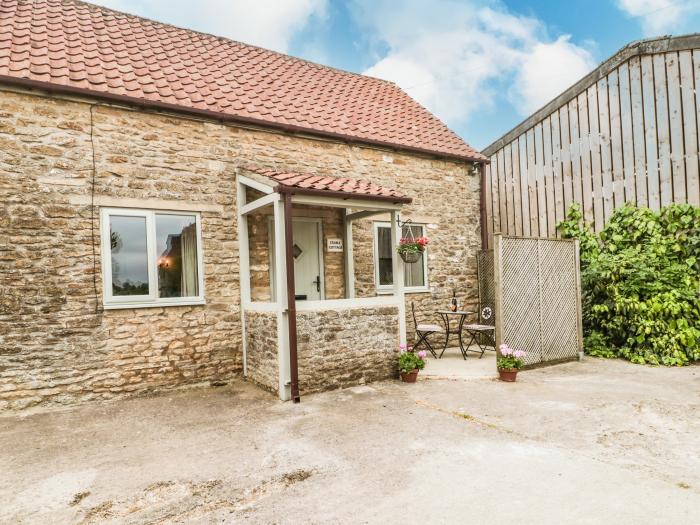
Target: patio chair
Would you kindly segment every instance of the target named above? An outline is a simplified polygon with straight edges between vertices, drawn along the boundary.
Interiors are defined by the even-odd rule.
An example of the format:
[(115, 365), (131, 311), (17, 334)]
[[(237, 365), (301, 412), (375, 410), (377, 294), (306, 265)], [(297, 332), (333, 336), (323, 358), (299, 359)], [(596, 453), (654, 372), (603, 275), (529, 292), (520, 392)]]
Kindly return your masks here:
[[(466, 352), (470, 351), (480, 353), (479, 358), (483, 357), (486, 348), (490, 346), (495, 349), (496, 344), (495, 339), (495, 315), (492, 306), (483, 306), (479, 311), (479, 322), (474, 324), (466, 324), (461, 328), (471, 336), (470, 342), (465, 347)], [(470, 347), (475, 342), (480, 350), (471, 350)]]
[(411, 308), (417, 340), (412, 349), (415, 351), (424, 343), (435, 359), (437, 358), (437, 354), (427, 338), (434, 333), (438, 333), (443, 331), (439, 325), (435, 324), (420, 324), (417, 322), (414, 303), (411, 301)]

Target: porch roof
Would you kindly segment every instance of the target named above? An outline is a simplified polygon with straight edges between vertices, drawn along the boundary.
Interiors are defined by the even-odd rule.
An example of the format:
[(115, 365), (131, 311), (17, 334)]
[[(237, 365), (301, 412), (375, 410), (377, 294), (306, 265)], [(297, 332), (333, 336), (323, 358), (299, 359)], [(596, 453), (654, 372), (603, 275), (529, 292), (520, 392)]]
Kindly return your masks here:
[(345, 198), (352, 197), (358, 199), (376, 200), (394, 203), (409, 203), (413, 200), (395, 189), (378, 185), (371, 181), (366, 180), (296, 172), (292, 171), (280, 171), (263, 167), (247, 166), (243, 170), (263, 177), (262, 182), (274, 188), (275, 192), (338, 197)]

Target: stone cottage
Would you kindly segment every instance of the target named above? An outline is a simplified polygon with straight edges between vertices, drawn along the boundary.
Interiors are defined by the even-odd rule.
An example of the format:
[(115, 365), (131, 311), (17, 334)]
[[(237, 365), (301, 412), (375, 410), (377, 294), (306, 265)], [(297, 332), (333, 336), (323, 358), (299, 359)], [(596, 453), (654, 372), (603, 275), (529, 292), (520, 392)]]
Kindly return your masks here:
[[(0, 1), (0, 409), (17, 409), (39, 404), (65, 404), (188, 385), (226, 382), (242, 374), (286, 400), (305, 393), (393, 376), (399, 340), (412, 339), (410, 304), (425, 318), (456, 294), (464, 301), (476, 301), (476, 253), (480, 245), (480, 169), (485, 159), (393, 83), (341, 71), (219, 37), (189, 31), (73, 0)], [(431, 243), (419, 263), (403, 264), (393, 248), (401, 235), (429, 236)]]

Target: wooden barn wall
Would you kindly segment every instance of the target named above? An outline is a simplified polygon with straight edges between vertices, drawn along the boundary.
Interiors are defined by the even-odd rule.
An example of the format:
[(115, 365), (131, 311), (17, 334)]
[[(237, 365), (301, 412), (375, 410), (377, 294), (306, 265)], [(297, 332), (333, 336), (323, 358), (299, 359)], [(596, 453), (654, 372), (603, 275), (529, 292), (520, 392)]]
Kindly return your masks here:
[(486, 196), (488, 239), (495, 233), (530, 236), (556, 236), (556, 223), (562, 220), (570, 204), (576, 202), (581, 204), (585, 219), (599, 232), (614, 209), (626, 202), (658, 209), (673, 202), (700, 205), (698, 121), (700, 108), (700, 49), (635, 56), (623, 63), (490, 156), (490, 165), (486, 165)]

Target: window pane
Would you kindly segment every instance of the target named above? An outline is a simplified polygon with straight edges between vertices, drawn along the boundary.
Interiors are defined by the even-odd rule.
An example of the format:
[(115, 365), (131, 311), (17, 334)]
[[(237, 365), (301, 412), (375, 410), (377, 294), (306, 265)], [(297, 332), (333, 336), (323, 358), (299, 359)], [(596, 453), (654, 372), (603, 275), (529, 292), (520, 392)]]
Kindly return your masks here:
[(145, 217), (121, 216), (110, 216), (110, 233), (112, 280), (112, 295), (119, 296), (149, 295), (148, 274), (146, 221)]
[[(393, 285), (392, 253), (394, 249), (391, 244), (391, 234), (390, 227), (386, 226), (382, 226), (377, 228), (379, 283), (380, 286)], [(404, 285), (408, 287), (420, 287), (425, 286), (425, 277), (423, 255), (416, 263), (404, 265)], [(412, 233), (414, 240), (424, 235), (423, 227), (415, 225), (403, 226), (402, 232), (402, 236), (410, 238)]]
[(378, 244), (377, 248), (378, 256), (378, 265), (379, 285), (393, 285), (393, 278), (392, 255), (393, 247), (391, 244), (391, 232), (389, 227), (377, 227), (377, 240)]
[(198, 295), (198, 264), (196, 222), (195, 216), (186, 215), (156, 215), (156, 244), (158, 283), (158, 296), (162, 298), (175, 297), (190, 297)]

